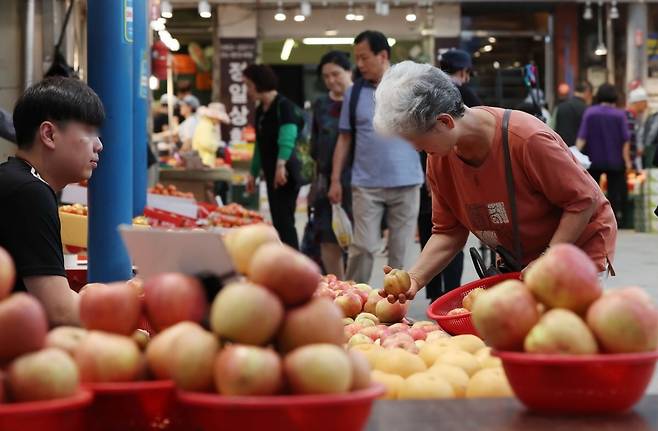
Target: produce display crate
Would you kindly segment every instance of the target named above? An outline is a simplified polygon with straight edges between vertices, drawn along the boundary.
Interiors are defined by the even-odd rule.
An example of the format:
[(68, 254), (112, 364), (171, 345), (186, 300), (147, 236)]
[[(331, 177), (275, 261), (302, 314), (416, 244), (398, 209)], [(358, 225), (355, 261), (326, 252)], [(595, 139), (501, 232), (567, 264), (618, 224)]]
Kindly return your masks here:
[(62, 243), (66, 246), (71, 246), (83, 248), (87, 248), (88, 238), (88, 223), (87, 216), (64, 212), (60, 210), (59, 214), (61, 226), (61, 235)]

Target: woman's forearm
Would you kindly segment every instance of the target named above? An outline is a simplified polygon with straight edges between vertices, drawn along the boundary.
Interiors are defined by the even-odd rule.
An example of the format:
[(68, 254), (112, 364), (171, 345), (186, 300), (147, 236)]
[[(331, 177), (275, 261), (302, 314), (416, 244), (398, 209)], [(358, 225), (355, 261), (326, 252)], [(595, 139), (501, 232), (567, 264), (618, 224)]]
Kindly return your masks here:
[(595, 203), (591, 203), (593, 204), (586, 210), (579, 212), (564, 212), (557, 229), (552, 238), (549, 244), (550, 246), (562, 243), (575, 243), (582, 234), (591, 219), (596, 207)]
[(422, 251), (419, 258), (409, 272), (415, 279), (421, 288), (428, 283), (450, 263), (455, 256), (464, 246), (468, 237), (468, 231), (454, 235), (440, 234), (433, 234), (428, 241)]

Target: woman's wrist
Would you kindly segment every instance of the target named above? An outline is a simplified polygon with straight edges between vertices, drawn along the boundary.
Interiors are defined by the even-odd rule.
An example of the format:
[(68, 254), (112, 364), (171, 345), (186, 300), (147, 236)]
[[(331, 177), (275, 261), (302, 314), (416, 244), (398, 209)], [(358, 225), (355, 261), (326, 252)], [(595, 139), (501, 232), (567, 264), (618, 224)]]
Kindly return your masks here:
[(278, 159), (276, 164), (277, 168), (285, 167), (286, 164), (286, 160), (280, 159)]

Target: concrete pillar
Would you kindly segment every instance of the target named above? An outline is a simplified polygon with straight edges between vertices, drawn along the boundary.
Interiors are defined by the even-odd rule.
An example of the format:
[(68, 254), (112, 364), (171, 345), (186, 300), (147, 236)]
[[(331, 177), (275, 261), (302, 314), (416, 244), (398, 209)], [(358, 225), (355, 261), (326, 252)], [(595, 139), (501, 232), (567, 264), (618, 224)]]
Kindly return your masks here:
[(98, 93), (105, 107), (106, 119), (101, 129), (101, 137), (104, 147), (99, 164), (89, 183), (89, 217), (88, 278), (90, 282), (109, 282), (129, 279), (132, 275), (131, 261), (117, 229), (120, 224), (130, 224), (132, 219), (133, 189), (133, 43), (134, 34), (132, 0), (118, 1), (88, 1), (88, 83)]
[(647, 17), (648, 15), (648, 5), (645, 3), (628, 3), (627, 39), (626, 78), (626, 85), (631, 82), (637, 80), (643, 83), (647, 80), (647, 61), (646, 42), (648, 27)]

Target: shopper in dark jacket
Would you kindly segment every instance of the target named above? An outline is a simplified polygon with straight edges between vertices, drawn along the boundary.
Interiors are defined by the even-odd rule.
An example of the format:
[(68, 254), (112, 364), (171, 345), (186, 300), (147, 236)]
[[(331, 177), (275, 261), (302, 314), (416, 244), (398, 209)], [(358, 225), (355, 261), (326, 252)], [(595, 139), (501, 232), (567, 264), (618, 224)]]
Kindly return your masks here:
[(569, 147), (575, 145), (583, 115), (588, 106), (591, 102), (592, 96), (592, 88), (590, 83), (586, 81), (581, 81), (576, 85), (574, 95), (567, 100), (562, 102), (557, 106), (554, 114), (555, 118), (555, 130), (562, 138)]

